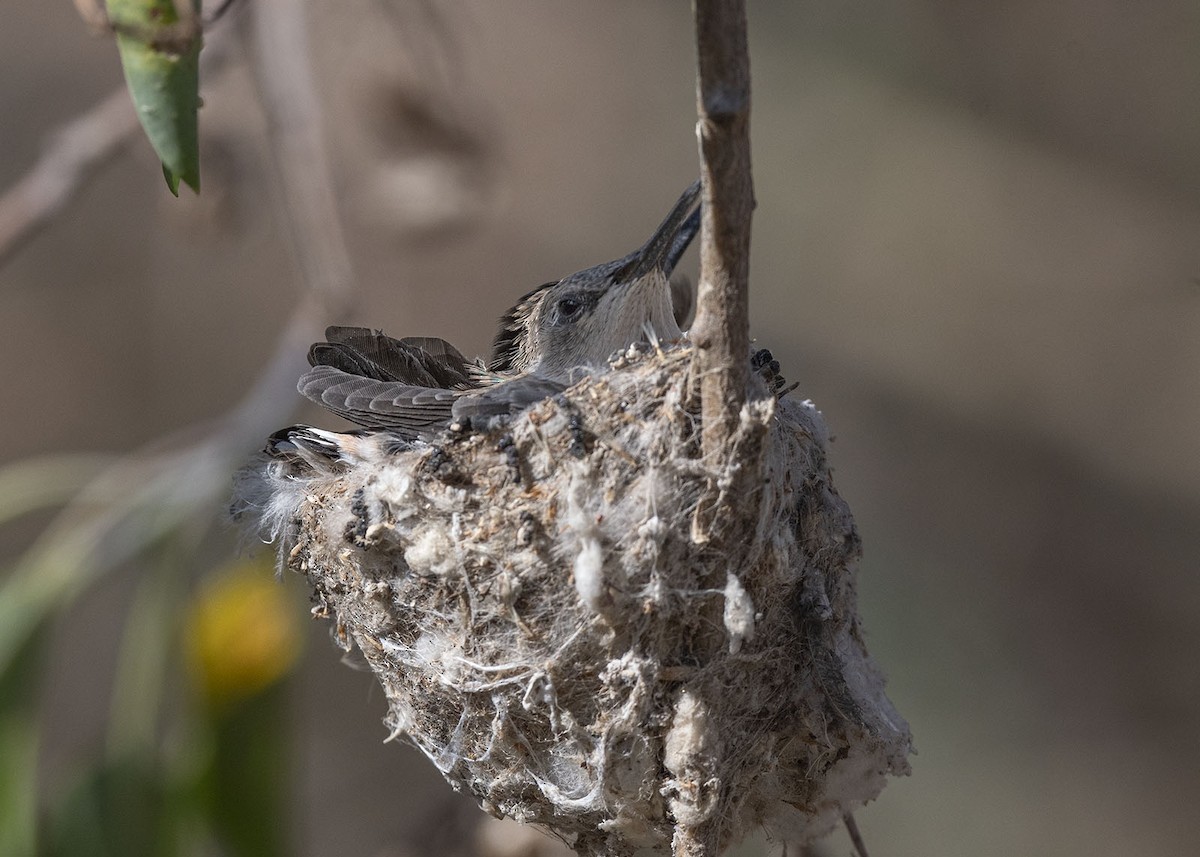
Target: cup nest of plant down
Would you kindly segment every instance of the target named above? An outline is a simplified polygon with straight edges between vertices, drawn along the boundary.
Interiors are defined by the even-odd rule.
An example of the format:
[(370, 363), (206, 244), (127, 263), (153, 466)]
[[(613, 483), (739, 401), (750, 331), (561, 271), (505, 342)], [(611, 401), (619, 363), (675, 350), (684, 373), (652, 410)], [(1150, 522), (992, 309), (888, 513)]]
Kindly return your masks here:
[(729, 454), (711, 463), (700, 450), (700, 407), (690, 345), (663, 350), (635, 346), (613, 360), (610, 371), (594, 374), (489, 432), (447, 433), (436, 442), (407, 445), (384, 458), (314, 471), (276, 460), (260, 467), (264, 527), (277, 538), (286, 567), (308, 578), (318, 615), (332, 618), (339, 645), (360, 650), (387, 693), (391, 732), (417, 746), (456, 788), (472, 793), (488, 812), (545, 825), (583, 855), (680, 851), (684, 833), (722, 850), (761, 824), (772, 838), (809, 842), (881, 791), (887, 775), (908, 774), (909, 729), (883, 693), (884, 679), (867, 653), (855, 597), (860, 543), (850, 511), (830, 481), (825, 421), (811, 403), (777, 398), (756, 375)]

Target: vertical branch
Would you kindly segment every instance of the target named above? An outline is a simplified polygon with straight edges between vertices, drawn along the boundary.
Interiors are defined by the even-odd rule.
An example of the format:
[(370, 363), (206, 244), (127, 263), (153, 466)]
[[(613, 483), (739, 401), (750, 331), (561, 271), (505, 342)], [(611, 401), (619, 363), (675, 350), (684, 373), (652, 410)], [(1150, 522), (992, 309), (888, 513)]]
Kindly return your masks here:
[(748, 277), (750, 230), (754, 201), (749, 142), (750, 76), (745, 0), (694, 0), (698, 65), (698, 131), (703, 189), (702, 202), (701, 259), (696, 320), (690, 336), (696, 347), (701, 389), (704, 453), (712, 458), (721, 455), (736, 429), (748, 382)]
[[(748, 287), (750, 225), (754, 203), (749, 141), (750, 75), (745, 0), (693, 0), (698, 64), (697, 104), (702, 186), (702, 215), (699, 283), (696, 318), (689, 335), (696, 349), (695, 364), (700, 380), (703, 454), (715, 470), (728, 465), (747, 390), (749, 375)], [(728, 783), (714, 776), (709, 808), (696, 820), (676, 822), (672, 844), (674, 857), (715, 857), (721, 851)], [(696, 650), (715, 654), (724, 643), (720, 606), (712, 602)], [(711, 688), (696, 689), (702, 699)]]

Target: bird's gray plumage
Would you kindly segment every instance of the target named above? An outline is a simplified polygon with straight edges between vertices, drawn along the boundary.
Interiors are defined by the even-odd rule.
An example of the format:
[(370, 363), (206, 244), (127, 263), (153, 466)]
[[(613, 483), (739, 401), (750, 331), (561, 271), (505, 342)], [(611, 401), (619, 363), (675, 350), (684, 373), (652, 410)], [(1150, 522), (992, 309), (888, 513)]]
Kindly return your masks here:
[[(299, 380), (298, 391), (330, 411), (369, 429), (386, 429), (406, 441), (431, 435), (453, 423), (483, 424), (517, 412), (566, 388), (580, 371), (601, 366), (612, 353), (652, 333), (665, 341), (681, 336), (672, 305), (670, 274), (699, 229), (698, 180), (684, 192), (664, 221), (644, 245), (628, 255), (545, 284), (521, 297), (502, 319), (489, 363), (471, 362), (445, 340), (427, 337), (393, 338), (365, 328), (329, 327), (324, 340), (309, 349), (310, 370)], [(276, 450), (286, 454), (286, 431), (276, 435)]]

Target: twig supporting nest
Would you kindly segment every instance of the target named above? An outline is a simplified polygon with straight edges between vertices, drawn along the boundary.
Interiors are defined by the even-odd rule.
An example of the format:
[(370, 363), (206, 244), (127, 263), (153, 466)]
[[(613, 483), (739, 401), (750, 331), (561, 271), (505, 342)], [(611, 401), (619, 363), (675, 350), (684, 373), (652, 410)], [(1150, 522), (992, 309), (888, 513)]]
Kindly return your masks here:
[[(789, 842), (809, 841), (879, 792), (887, 774), (907, 773), (908, 727), (883, 694), (883, 680), (865, 650), (854, 598), (859, 542), (849, 510), (833, 488), (825, 458), (826, 429), (812, 405), (776, 400), (756, 378), (719, 471), (702, 454), (692, 347), (683, 345), (663, 353), (633, 348), (603, 372), (526, 411), (502, 431), (409, 446), (390, 456), (312, 467), (275, 460), (247, 473), (245, 497), (258, 496), (266, 527), (279, 537), (287, 566), (309, 578), (319, 614), (333, 616), (340, 645), (360, 648), (387, 692), (390, 727), (421, 749), (453, 785), (473, 793), (488, 811), (546, 825), (584, 854), (627, 854), (639, 848), (719, 851), (760, 823)], [(735, 484), (756, 486), (733, 503), (721, 494)]]

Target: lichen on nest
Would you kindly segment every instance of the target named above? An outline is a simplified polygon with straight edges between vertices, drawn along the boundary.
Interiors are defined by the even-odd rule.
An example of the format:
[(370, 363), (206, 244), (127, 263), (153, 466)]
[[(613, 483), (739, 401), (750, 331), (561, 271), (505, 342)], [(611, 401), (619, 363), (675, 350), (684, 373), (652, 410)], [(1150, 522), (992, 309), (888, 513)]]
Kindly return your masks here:
[(825, 421), (811, 404), (775, 398), (756, 377), (729, 456), (715, 463), (702, 456), (690, 346), (664, 350), (632, 347), (609, 368), (532, 407), (499, 429), (408, 445), (389, 456), (313, 469), (277, 461), (259, 465), (265, 525), (278, 539), (287, 567), (308, 577), (319, 614), (334, 617), (338, 642), (361, 650), (388, 695), (390, 728), (417, 746), (456, 787), (470, 791), (489, 812), (549, 826), (581, 853), (626, 854), (642, 847), (667, 852), (680, 827), (703, 831), (707, 840), (723, 848), (760, 824), (787, 841), (808, 842), (880, 792), (886, 776), (908, 773), (909, 729), (883, 693), (883, 679), (866, 652), (856, 607), (855, 582), (860, 545), (852, 517), (829, 478)]

